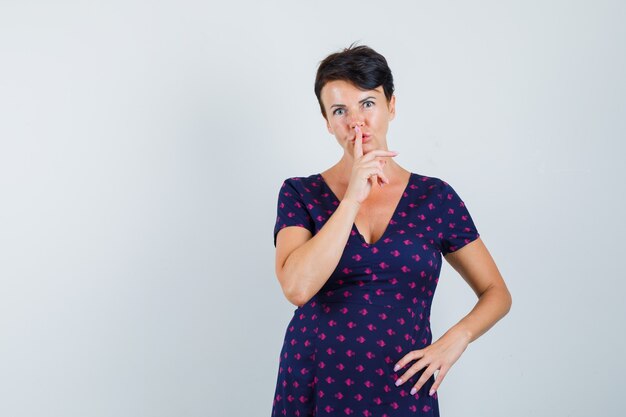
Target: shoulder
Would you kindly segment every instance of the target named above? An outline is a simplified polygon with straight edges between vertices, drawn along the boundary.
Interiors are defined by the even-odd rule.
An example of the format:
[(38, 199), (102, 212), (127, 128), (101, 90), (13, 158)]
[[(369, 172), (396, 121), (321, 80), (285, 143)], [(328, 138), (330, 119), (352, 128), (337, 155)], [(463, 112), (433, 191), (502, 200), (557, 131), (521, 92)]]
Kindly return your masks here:
[(293, 187), (307, 187), (311, 186), (311, 184), (315, 185), (317, 181), (319, 181), (319, 174), (313, 174), (308, 176), (296, 176), (288, 177), (283, 180), (282, 186), (289, 185)]
[(421, 204), (426, 204), (432, 210), (441, 210), (451, 203), (456, 203), (460, 198), (453, 187), (445, 180), (439, 177), (423, 175), (424, 174), (414, 174), (414, 180), (412, 185), (414, 198), (418, 199)]
[(440, 194), (449, 186), (447, 182), (440, 178), (417, 173), (413, 173), (414, 179), (413, 184), (413, 188), (416, 188), (424, 194)]
[(311, 193), (311, 188), (315, 188), (319, 186), (319, 177), (316, 173), (308, 176), (294, 176), (285, 178), (282, 183), (280, 187), (281, 191), (284, 191), (292, 193), (297, 192), (300, 196), (304, 196)]

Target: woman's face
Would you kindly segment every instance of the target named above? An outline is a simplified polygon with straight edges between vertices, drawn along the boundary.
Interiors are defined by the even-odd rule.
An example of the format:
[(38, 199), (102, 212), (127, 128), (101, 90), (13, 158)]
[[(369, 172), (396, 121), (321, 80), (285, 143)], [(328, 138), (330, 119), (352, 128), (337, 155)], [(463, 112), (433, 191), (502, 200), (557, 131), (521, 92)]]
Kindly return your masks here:
[(334, 80), (324, 84), (320, 96), (326, 112), (326, 119), (328, 131), (335, 136), (338, 142), (349, 155), (353, 155), (356, 133), (354, 128), (358, 124), (363, 134), (363, 153), (376, 149), (387, 149), (386, 136), (389, 122), (395, 117), (395, 96), (394, 94), (388, 104), (382, 86), (372, 90), (362, 91), (351, 83), (343, 80)]

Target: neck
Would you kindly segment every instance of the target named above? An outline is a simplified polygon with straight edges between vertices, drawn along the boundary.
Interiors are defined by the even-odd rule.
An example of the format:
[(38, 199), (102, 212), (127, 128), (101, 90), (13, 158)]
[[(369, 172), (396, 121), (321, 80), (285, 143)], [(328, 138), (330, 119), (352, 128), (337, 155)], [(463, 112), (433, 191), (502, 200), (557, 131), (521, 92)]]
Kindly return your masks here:
[[(333, 175), (342, 186), (347, 186), (351, 176), (354, 161), (353, 157), (349, 157), (345, 155), (333, 166), (328, 171), (332, 171)], [(391, 183), (396, 182), (398, 178), (403, 178), (407, 171), (395, 162), (392, 157), (385, 157), (386, 163), (383, 168), (383, 171)]]

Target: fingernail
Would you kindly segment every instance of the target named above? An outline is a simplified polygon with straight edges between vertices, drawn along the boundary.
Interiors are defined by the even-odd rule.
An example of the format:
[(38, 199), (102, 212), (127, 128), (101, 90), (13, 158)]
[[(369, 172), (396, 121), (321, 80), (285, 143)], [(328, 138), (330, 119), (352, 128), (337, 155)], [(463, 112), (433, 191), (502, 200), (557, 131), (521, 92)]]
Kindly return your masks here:
[(396, 387), (397, 386), (401, 385), (403, 381), (401, 380), (403, 379), (398, 379), (395, 383)]
[(435, 391), (432, 389), (429, 391), (429, 396), (432, 396), (433, 395)]
[(414, 395), (417, 391), (418, 390), (414, 387), (413, 387), (410, 392), (411, 395)]
[[(396, 364), (394, 368), (394, 372), (396, 372), (400, 369), (400, 365)], [(384, 183), (383, 184), (384, 186)]]
[(358, 131), (360, 130), (358, 126), (355, 126), (355, 131), (359, 132)]

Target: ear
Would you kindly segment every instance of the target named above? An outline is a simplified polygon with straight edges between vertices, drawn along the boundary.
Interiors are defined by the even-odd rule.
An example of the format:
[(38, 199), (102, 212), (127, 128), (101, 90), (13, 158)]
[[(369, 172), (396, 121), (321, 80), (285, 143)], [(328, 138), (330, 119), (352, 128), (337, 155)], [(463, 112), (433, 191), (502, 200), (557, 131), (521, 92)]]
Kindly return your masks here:
[(395, 102), (396, 98), (395, 94), (393, 94), (389, 102), (388, 107), (390, 115), (389, 121), (390, 119), (390, 121), (394, 119), (396, 114), (395, 109)]

